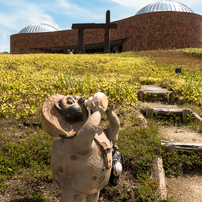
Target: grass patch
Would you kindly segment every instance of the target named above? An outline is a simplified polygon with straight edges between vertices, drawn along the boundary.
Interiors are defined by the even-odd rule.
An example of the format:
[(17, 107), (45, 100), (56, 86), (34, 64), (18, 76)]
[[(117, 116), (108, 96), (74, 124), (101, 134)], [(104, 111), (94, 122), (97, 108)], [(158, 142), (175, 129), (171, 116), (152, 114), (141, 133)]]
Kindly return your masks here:
[(174, 176), (178, 176), (184, 174), (191, 174), (200, 173), (201, 175), (202, 163), (202, 157), (201, 153), (187, 152), (178, 151), (173, 153), (174, 154), (167, 153), (164, 151), (163, 150), (162, 154), (164, 165), (165, 172), (168, 176), (170, 175)]
[(0, 152), (0, 176), (1, 174), (0, 183), (0, 190), (3, 194), (9, 190), (12, 191), (17, 195), (33, 195), (38, 189), (42, 184), (52, 182), (52, 175), (50, 167), (50, 154), (51, 150), (52, 140), (41, 128), (37, 127), (30, 127), (24, 126), (18, 122), (15, 122), (7, 124), (1, 122), (2, 131), (0, 137), (1, 141)]
[(202, 49), (200, 48), (185, 48), (187, 49), (183, 49), (182, 52), (186, 55), (198, 58), (202, 58)]
[[(67, 55), (41, 54), (18, 55), (2, 54), (0, 58), (0, 103), (1, 101), (0, 117), (9, 119), (14, 117), (20, 119), (30, 117), (40, 113), (40, 109), (42, 104), (48, 96), (55, 94), (74, 94), (88, 97), (101, 90), (118, 105), (130, 105), (131, 102), (137, 102), (137, 91), (142, 84), (153, 84), (171, 89), (176, 91), (182, 95), (181, 103), (194, 103), (201, 106), (202, 102), (202, 81), (201, 83), (202, 74), (200, 68), (196, 68), (198, 64), (201, 68), (201, 62), (191, 68), (192, 63), (181, 64), (177, 65), (171, 63), (158, 62), (158, 58), (163, 58), (163, 54), (170, 59), (175, 55), (182, 53), (179, 51), (151, 51), (149, 52), (133, 52), (117, 54), (93, 55), (75, 55), (71, 57)], [(174, 68), (182, 68), (182, 74), (176, 74)], [(154, 54), (150, 57), (150, 53)], [(183, 58), (187, 58), (183, 54)], [(147, 57), (142, 54), (147, 54)]]

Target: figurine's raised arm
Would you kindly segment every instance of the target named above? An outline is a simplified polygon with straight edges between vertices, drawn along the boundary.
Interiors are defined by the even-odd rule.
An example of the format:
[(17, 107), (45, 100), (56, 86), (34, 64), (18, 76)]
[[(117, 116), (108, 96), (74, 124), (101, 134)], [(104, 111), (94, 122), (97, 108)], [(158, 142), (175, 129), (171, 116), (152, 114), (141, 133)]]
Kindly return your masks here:
[(114, 104), (112, 100), (110, 100), (108, 107), (105, 113), (106, 113), (106, 115), (109, 120), (109, 121), (108, 125), (106, 129), (109, 140), (113, 142), (114, 145), (117, 142), (118, 138), (118, 134), (120, 126), (120, 123), (118, 118), (116, 114), (113, 112), (114, 108)]
[(79, 131), (74, 139), (74, 145), (77, 153), (87, 153), (91, 149), (93, 141), (98, 129), (98, 125), (100, 124), (101, 119), (101, 115), (103, 112), (103, 108), (100, 106), (99, 101), (95, 103), (93, 101), (92, 104), (91, 109), (93, 113), (90, 117), (89, 117), (87, 121)]

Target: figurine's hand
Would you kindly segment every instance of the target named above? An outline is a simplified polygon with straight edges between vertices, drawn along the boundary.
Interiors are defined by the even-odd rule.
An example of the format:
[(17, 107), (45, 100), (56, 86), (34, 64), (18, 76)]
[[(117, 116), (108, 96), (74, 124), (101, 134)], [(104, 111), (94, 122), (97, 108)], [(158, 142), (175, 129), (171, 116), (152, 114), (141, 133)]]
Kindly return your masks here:
[(101, 116), (104, 112), (104, 108), (100, 106), (100, 101), (97, 101), (95, 104), (92, 100), (92, 104), (91, 109), (93, 112), (93, 113), (97, 111), (99, 111), (101, 114)]
[(108, 107), (106, 111), (107, 112), (112, 112), (115, 108), (114, 102), (110, 99), (109, 98), (109, 102)]

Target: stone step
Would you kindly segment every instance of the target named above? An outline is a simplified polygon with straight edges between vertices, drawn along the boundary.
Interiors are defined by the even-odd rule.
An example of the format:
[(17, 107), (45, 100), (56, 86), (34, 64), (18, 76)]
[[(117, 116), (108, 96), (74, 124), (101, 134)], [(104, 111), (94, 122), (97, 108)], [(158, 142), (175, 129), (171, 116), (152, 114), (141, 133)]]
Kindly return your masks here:
[[(193, 117), (194, 115), (192, 111), (193, 110), (187, 109), (183, 109), (167, 108), (142, 108), (140, 112), (146, 116), (146, 118), (150, 118), (151, 119), (156, 115), (161, 115), (165, 116), (172, 115), (177, 115), (182, 117), (182, 121), (183, 123), (187, 123), (187, 117), (190, 113)], [(196, 119), (196, 116), (195, 117)]]
[(152, 110), (155, 114), (162, 115), (168, 115), (173, 114), (180, 115), (184, 112), (182, 111), (188, 110), (190, 114), (191, 112), (191, 110), (190, 109), (186, 109), (172, 108), (142, 108), (141, 111), (144, 115), (144, 113), (146, 114), (148, 110)]
[(173, 103), (178, 101), (178, 97), (176, 92), (174, 91), (170, 91), (164, 88), (158, 87), (156, 86), (142, 85), (140, 90), (138, 92), (138, 100), (143, 101), (147, 100), (152, 101), (164, 101)]
[[(154, 113), (158, 115), (172, 115), (170, 114), (182, 115), (184, 113), (188, 114), (193, 112), (191, 111), (193, 110), (188, 109), (174, 108), (142, 108), (141, 111), (141, 113), (146, 114), (147, 117), (148, 112), (151, 111), (150, 113)], [(148, 116), (147, 118), (149, 118)]]
[(162, 140), (161, 143), (162, 146), (164, 146), (165, 144), (167, 152), (174, 153), (176, 150), (181, 151), (189, 151), (198, 152), (202, 152), (202, 144), (192, 143), (182, 143), (170, 142)]
[(182, 117), (182, 121), (183, 123), (187, 123), (187, 116), (191, 114), (191, 116), (195, 118), (197, 121), (202, 123), (202, 119), (198, 114), (194, 112), (190, 109), (173, 108), (143, 108), (139, 111), (144, 115), (145, 115), (146, 118), (150, 118), (151, 119), (156, 115), (164, 115), (162, 116), (175, 115), (180, 116)]

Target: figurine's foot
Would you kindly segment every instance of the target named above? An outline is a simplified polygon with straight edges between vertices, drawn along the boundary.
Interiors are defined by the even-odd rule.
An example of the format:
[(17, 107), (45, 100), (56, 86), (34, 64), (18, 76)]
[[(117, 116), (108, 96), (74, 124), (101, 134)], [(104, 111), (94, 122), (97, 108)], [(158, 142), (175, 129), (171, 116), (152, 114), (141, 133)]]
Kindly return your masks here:
[(62, 190), (61, 199), (60, 197), (60, 202), (87, 202), (86, 200), (86, 196), (81, 195), (81, 194), (71, 190), (65, 191), (67, 190), (63, 191)]
[(87, 202), (97, 202), (99, 198), (99, 194), (100, 192), (99, 190), (97, 193), (90, 195), (87, 196)]

